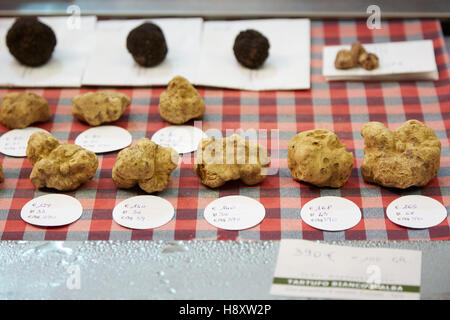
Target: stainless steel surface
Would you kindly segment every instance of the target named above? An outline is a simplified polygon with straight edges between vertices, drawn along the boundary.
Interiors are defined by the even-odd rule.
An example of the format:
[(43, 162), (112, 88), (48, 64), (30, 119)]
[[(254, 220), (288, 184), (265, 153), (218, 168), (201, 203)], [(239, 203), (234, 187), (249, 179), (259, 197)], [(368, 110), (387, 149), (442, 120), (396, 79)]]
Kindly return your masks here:
[(90, 14), (104, 16), (120, 16), (124, 17), (141, 16), (200, 16), (210, 18), (220, 18), (227, 17), (231, 18), (254, 17), (310, 17), (314, 18), (333, 17), (367, 17), (366, 9), (370, 5), (378, 5), (382, 13), (382, 18), (401, 17), (401, 18), (414, 17), (450, 18), (450, 0), (399, 0), (395, 1), (389, 0), (343, 0), (339, 1), (331, 0), (282, 0), (278, 1), (270, 0), (142, 0), (94, 0), (56, 1), (31, 1), (18, 0), (14, 1), (0, 1), (0, 15), (18, 15), (22, 14), (57, 15), (66, 14), (67, 7), (72, 4), (79, 5), (82, 14)]
[[(59, 241), (45, 242), (0, 242), (0, 299), (247, 299), (286, 299), (282, 297), (269, 295), (278, 250), (279, 242), (257, 241), (199, 241), (180, 242), (144, 241), (113, 241), (63, 242)], [(365, 247), (383, 247), (422, 250), (421, 299), (450, 299), (450, 279), (449, 274), (450, 252), (450, 242), (402, 242), (342, 241), (331, 244)]]

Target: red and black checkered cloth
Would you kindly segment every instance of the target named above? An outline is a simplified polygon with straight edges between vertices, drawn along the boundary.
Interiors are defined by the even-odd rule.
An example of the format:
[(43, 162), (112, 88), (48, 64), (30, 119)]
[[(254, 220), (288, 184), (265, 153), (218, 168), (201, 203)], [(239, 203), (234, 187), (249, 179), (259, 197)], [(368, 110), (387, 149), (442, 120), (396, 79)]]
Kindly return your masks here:
[[(143, 193), (138, 190), (117, 190), (111, 178), (111, 172), (118, 152), (99, 155), (99, 168), (94, 178), (75, 192), (67, 193), (79, 199), (85, 209), (81, 219), (70, 225), (62, 227), (43, 228), (30, 225), (21, 220), (20, 211), (25, 203), (45, 192), (34, 188), (29, 179), (32, 166), (27, 159), (1, 156), (6, 180), (0, 187), (0, 236), (2, 240), (139, 240), (162, 239), (169, 240), (206, 239), (245, 239), (278, 240), (284, 238), (299, 238), (313, 240), (450, 240), (449, 217), (439, 225), (428, 229), (414, 230), (398, 226), (389, 221), (385, 214), (386, 206), (401, 195), (420, 194), (434, 198), (450, 208), (450, 94), (449, 61), (440, 25), (437, 20), (400, 20), (384, 22), (380, 30), (369, 30), (362, 21), (313, 21), (311, 31), (311, 90), (255, 92), (199, 88), (208, 108), (203, 119), (203, 129), (257, 129), (280, 129), (280, 151), (272, 161), (280, 166), (278, 173), (268, 177), (261, 185), (249, 187), (233, 181), (216, 190), (207, 189), (194, 174), (192, 161), (185, 161), (175, 170), (169, 187), (158, 195), (170, 201), (177, 210), (174, 219), (165, 226), (151, 230), (131, 230), (120, 226), (112, 220), (112, 210), (117, 203), (131, 196)], [(442, 144), (441, 167), (437, 177), (425, 187), (403, 191), (388, 189), (364, 183), (359, 169), (363, 160), (363, 140), (360, 134), (361, 127), (368, 121), (381, 121), (393, 130), (409, 119), (418, 119), (433, 128)], [(321, 74), (321, 53), (324, 45), (349, 44), (357, 40), (363, 43), (433, 39), (440, 81), (431, 82), (327, 82)], [(349, 181), (340, 189), (319, 188), (296, 182), (291, 178), (286, 159), (288, 142), (298, 132), (316, 128), (324, 128), (334, 131), (347, 148), (355, 154), (355, 165)], [(208, 224), (203, 217), (204, 207), (218, 197), (236, 194), (247, 195), (260, 201), (266, 208), (266, 217), (259, 226), (243, 231), (230, 231), (220, 230)], [(354, 201), (362, 210), (363, 218), (357, 226), (343, 232), (323, 232), (306, 225), (300, 218), (300, 208), (310, 200), (323, 195), (338, 195)], [(116, 124), (129, 130), (135, 140), (145, 136), (150, 137), (157, 130), (168, 125), (158, 114), (159, 95), (165, 88), (116, 88), (132, 97), (132, 104)], [(40, 125), (61, 140), (73, 143), (76, 136), (89, 127), (75, 120), (71, 114), (71, 98), (92, 88), (77, 89), (54, 89), (32, 90), (48, 99), (54, 116), (51, 122)], [(12, 90), (2, 89), (1, 96)], [(7, 129), (1, 125), (0, 130), (3, 134)]]

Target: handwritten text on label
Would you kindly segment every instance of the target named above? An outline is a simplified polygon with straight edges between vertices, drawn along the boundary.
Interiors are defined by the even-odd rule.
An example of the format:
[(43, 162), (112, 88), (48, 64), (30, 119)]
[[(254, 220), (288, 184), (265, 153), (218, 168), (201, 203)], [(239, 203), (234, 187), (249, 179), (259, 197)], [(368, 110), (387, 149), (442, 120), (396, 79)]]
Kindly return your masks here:
[(76, 199), (70, 196), (62, 194), (48, 194), (36, 198), (26, 203), (21, 211), (21, 218), (28, 223), (41, 226), (60, 226), (69, 224), (79, 219), (83, 210), (80, 202)]
[(265, 215), (265, 209), (263, 205), (257, 201), (251, 198), (242, 196), (226, 196), (213, 201), (205, 208), (204, 215), (206, 220), (211, 224), (216, 227), (227, 230), (242, 230), (250, 228), (260, 223)]
[(419, 195), (410, 195), (401, 197), (393, 201), (387, 208), (386, 213), (389, 219), (393, 222), (400, 225), (411, 228), (428, 228), (440, 224), (447, 216), (447, 209), (439, 202), (431, 198)]
[(325, 196), (327, 197), (320, 197), (312, 200), (305, 204), (301, 211), (301, 217), (304, 222), (311, 226), (321, 230), (334, 231), (339, 231), (351, 228), (359, 222), (361, 218), (361, 211), (352, 201), (339, 197)]

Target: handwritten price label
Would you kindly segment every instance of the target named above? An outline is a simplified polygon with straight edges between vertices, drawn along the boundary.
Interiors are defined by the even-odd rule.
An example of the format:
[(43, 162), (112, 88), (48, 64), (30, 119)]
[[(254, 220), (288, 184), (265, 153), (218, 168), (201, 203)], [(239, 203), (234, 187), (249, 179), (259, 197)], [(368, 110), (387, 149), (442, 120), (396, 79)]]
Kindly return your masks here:
[(418, 195), (410, 195), (408, 196), (404, 196), (397, 199), (390, 203), (386, 212), (388, 218), (394, 223), (405, 227), (418, 229), (429, 228), (439, 224), (447, 217), (447, 210), (441, 203), (436, 200), (429, 197)]
[(304, 222), (313, 227), (321, 230), (330, 231), (340, 231), (349, 229), (358, 224), (361, 219), (361, 212), (358, 206), (350, 200), (344, 198), (331, 196), (317, 198), (310, 201), (301, 209), (301, 217)]
[(132, 141), (132, 137), (130, 133), (126, 130), (120, 127), (114, 126), (101, 126), (97, 127), (91, 128), (81, 133), (75, 140), (75, 144), (80, 146), (95, 153), (101, 153), (110, 152), (122, 149), (130, 145)]
[(196, 150), (200, 142), (203, 138), (207, 138), (207, 135), (203, 131), (198, 128), (191, 126), (168, 126), (158, 131), (152, 136), (151, 140), (156, 143), (162, 146), (166, 147), (170, 147), (177, 151), (179, 154), (183, 154), (192, 152)]
[(174, 208), (170, 202), (160, 197), (149, 195), (143, 195), (130, 198), (119, 203), (113, 210), (113, 218), (118, 224), (131, 229), (151, 229), (166, 225), (173, 217), (175, 212)]
[(48, 194), (36, 198), (26, 203), (21, 212), (21, 218), (28, 223), (39, 226), (45, 226), (49, 227), (66, 225), (72, 223), (81, 217), (83, 210), (81, 203), (76, 199), (70, 196), (62, 194)]
[(253, 227), (261, 222), (265, 216), (265, 208), (261, 203), (251, 198), (243, 196), (226, 196), (213, 201), (205, 208), (204, 215), (205, 219), (212, 225), (218, 228), (229, 230), (244, 230)]
[(41, 131), (48, 132), (45, 130), (40, 128), (32, 127), (28, 127), (23, 129), (17, 129), (11, 130), (7, 132), (0, 137), (0, 152), (6, 155), (14, 157), (26, 157), (26, 150), (29, 138), (34, 132)]

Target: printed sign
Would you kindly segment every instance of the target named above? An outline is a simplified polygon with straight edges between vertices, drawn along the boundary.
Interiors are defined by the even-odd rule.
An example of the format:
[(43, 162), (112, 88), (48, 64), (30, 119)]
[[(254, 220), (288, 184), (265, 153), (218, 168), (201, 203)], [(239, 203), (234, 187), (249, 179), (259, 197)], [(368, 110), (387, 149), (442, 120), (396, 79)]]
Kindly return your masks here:
[(421, 270), (421, 251), (383, 248), (364, 248), (322, 244), (310, 241), (289, 239), (280, 241), (280, 247), (272, 287), (270, 293), (274, 295), (319, 298), (352, 299), (420, 299)]

